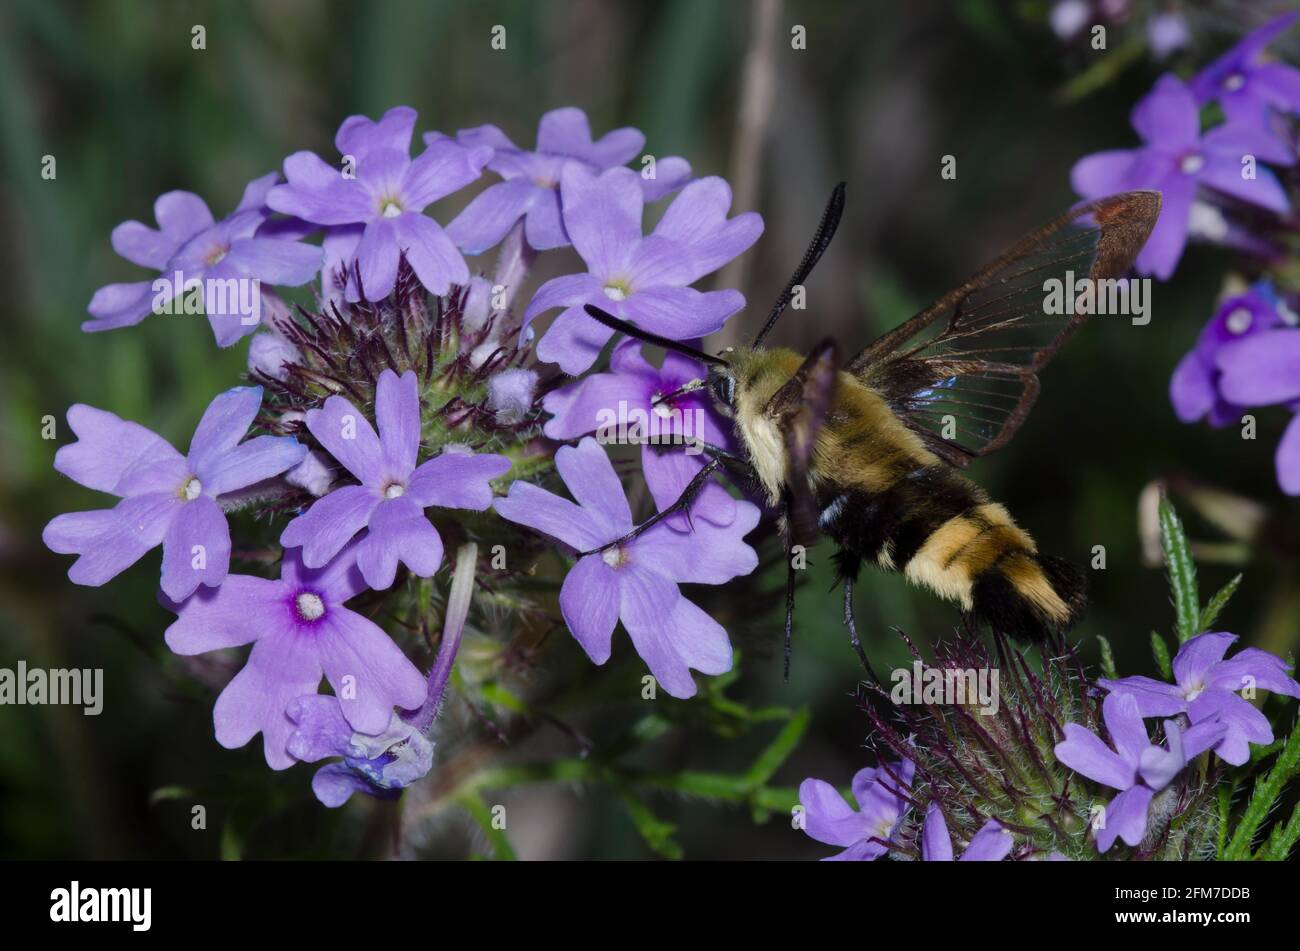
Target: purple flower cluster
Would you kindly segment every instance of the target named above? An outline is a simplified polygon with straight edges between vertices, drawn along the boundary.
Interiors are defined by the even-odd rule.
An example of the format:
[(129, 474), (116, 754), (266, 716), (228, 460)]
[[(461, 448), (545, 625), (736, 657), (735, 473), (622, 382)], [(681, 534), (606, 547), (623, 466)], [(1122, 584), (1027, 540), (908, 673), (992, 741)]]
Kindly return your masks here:
[[(683, 340), (714, 332), (745, 303), (736, 290), (700, 291), (690, 286), (750, 247), (763, 229), (757, 214), (730, 215), (731, 189), (718, 177), (694, 180), (683, 158), (643, 156), (644, 135), (628, 127), (595, 138), (583, 111), (563, 107), (542, 116), (534, 150), (520, 148), (495, 126), (424, 135), (414, 157), (416, 112), (398, 106), (377, 119), (351, 116), (337, 130), (338, 165), (301, 151), (249, 185), (233, 214), (218, 222), (195, 194), (170, 191), (154, 204), (158, 230), (130, 220), (113, 229), (112, 244), (121, 257), (161, 273), (157, 281), (109, 285), (93, 294), (86, 331), (135, 325), (151, 313), (205, 313), (222, 348), (261, 328), (248, 347), (249, 375), (264, 384), (221, 393), (204, 412), (186, 456), (142, 426), (80, 404), (67, 413), (77, 441), (58, 450), (54, 467), (80, 484), (119, 498), (113, 509), (58, 515), (43, 533), (52, 551), (79, 555), (68, 574), (78, 584), (102, 585), (162, 544), (161, 603), (176, 614), (164, 641), (182, 656), (252, 645), (242, 669), (222, 690), (213, 711), (217, 742), (237, 748), (261, 733), (267, 763), (275, 769), (328, 759), (312, 783), (321, 802), (339, 806), (355, 791), (388, 797), (429, 771), (434, 750), (429, 732), (456, 654), (474, 582), (472, 555), (461, 580), (459, 625), (426, 677), (372, 617), (371, 600), (427, 585), (443, 563), (443, 530), (471, 541), (485, 511), (552, 537), (580, 554), (559, 594), (565, 621), (593, 661), (604, 664), (619, 620), (660, 685), (676, 698), (695, 694), (691, 670), (720, 675), (733, 664), (727, 631), (679, 589), (680, 584), (720, 585), (755, 569), (758, 556), (744, 541), (760, 512), (712, 482), (689, 512), (596, 553), (635, 525), (624, 489), (604, 449), (592, 438), (554, 452), (554, 464), (577, 504), (521, 480), (494, 503), (494, 486), (537, 441), (546, 409), (545, 435), (558, 442), (604, 431), (604, 413), (633, 408), (679, 444), (645, 449), (642, 463), (655, 503), (666, 507), (704, 464), (694, 446), (728, 446), (729, 435), (705, 398), (676, 391), (704, 378), (704, 368), (673, 354), (657, 369), (629, 342), (616, 348), (611, 370), (538, 394), (542, 374), (522, 361), (532, 355), (574, 374), (590, 368), (611, 334), (581, 312), (583, 303), (598, 303), (648, 330)], [(276, 560), (232, 542), (228, 515), (251, 506), (290, 518), (280, 531), (279, 578), (230, 573), (231, 559)], [(573, 245), (588, 270), (544, 283), (517, 321), (506, 312), (536, 253)], [(497, 175), (444, 229), (429, 209), (480, 179), (485, 169)], [(272, 289), (305, 285), (319, 274), (315, 309), (293, 305)], [(473, 273), (466, 258), (502, 245), (496, 275)], [(650, 236), (641, 231), (644, 206), (677, 192)], [(531, 321), (557, 306), (566, 308), (533, 349)], [(441, 319), (457, 314), (451, 361), (434, 355), (449, 337)]]
[[(1136, 104), (1130, 120), (1143, 144), (1139, 148), (1101, 152), (1081, 159), (1072, 170), (1072, 185), (1079, 194), (1090, 199), (1129, 189), (1157, 189), (1163, 196), (1161, 217), (1136, 262), (1137, 271), (1167, 280), (1175, 270), (1190, 234), (1226, 242), (1232, 238), (1222, 210), (1226, 200), (1236, 200), (1276, 214), (1287, 214), (1291, 203), (1273, 171), (1259, 163), (1290, 167), (1296, 160), (1294, 143), (1277, 121), (1278, 115), (1300, 113), (1300, 72), (1282, 64), (1262, 62), (1261, 53), (1270, 41), (1294, 23), (1300, 13), (1287, 13), (1245, 37), (1238, 45), (1187, 83), (1170, 73), (1160, 78), (1151, 92)], [(1220, 125), (1205, 131), (1201, 130), (1201, 109), (1215, 101), (1227, 119)]]
[[(1300, 698), (1300, 684), (1289, 676), (1290, 667), (1274, 655), (1251, 647), (1226, 660), (1226, 651), (1238, 639), (1229, 633), (1204, 633), (1185, 642), (1172, 662), (1175, 684), (1138, 676), (1097, 682), (1108, 693), (1101, 707), (1111, 746), (1085, 727), (1071, 723), (1064, 726), (1065, 739), (1055, 747), (1056, 758), (1064, 765), (1095, 782), (1118, 791), (1094, 823), (1098, 850), (1106, 853), (1118, 838), (1136, 848), (1149, 832), (1148, 819), (1152, 801), (1200, 754), (1211, 749), (1224, 762), (1238, 767), (1249, 761), (1251, 744), (1264, 745), (1274, 741), (1269, 720), (1251, 702), (1257, 689)], [(1143, 719), (1170, 716), (1163, 723), (1166, 746), (1156, 746), (1150, 741)]]
[(1209, 323), (1204, 327), (1195, 347), (1181, 360), (1171, 380), (1170, 397), (1178, 417), (1188, 424), (1206, 417), (1213, 426), (1226, 426), (1239, 421), (1248, 407), (1282, 405), (1294, 414), (1275, 451), (1275, 464), (1279, 486), (1289, 495), (1300, 495), (1300, 379), (1300, 327), (1289, 303), (1267, 282), (1261, 281), (1246, 292), (1225, 298)]

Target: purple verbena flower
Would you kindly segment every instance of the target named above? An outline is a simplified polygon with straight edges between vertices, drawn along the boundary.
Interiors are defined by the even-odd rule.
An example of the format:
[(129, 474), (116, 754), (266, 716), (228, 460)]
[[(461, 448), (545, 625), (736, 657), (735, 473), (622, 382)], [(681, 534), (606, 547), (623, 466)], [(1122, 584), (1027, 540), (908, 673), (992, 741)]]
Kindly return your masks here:
[(1154, 746), (1149, 740), (1138, 701), (1127, 693), (1107, 695), (1102, 706), (1103, 718), (1114, 749), (1108, 746), (1095, 734), (1078, 724), (1068, 723), (1064, 726), (1065, 739), (1054, 748), (1059, 762), (1085, 777), (1120, 792), (1106, 806), (1097, 830), (1097, 845), (1100, 852), (1107, 852), (1118, 836), (1130, 846), (1137, 846), (1145, 836), (1149, 806), (1156, 793), (1164, 789), (1190, 761), (1223, 738), (1225, 725), (1216, 721), (1206, 721), (1181, 732), (1175, 720), (1166, 720), (1164, 724), (1168, 747)]
[(361, 483), (338, 488), (321, 498), (284, 528), (280, 541), (285, 547), (302, 547), (302, 560), (309, 569), (325, 566), (361, 529), (368, 529), (356, 547), (356, 561), (370, 587), (381, 590), (393, 584), (399, 560), (418, 576), (431, 577), (442, 561), (442, 538), (424, 514), (424, 508), (435, 506), (483, 511), (492, 503), (490, 480), (508, 472), (512, 462), (503, 456), (448, 450), (416, 467), (421, 431), (420, 402), (416, 374), (409, 370), (400, 377), (388, 368), (378, 381), (375, 411), (378, 435), (360, 411), (343, 397), (330, 396), (321, 408), (308, 411), (305, 424), (314, 437)]
[(182, 603), (163, 601), (178, 617), (165, 632), (166, 643), (175, 653), (187, 656), (254, 643), (244, 667), (221, 692), (214, 709), (215, 738), (225, 748), (238, 748), (262, 732), (266, 762), (274, 769), (284, 769), (296, 762), (286, 747), (295, 727), (285, 710), (294, 699), (317, 692), (323, 672), (333, 689), (345, 721), (357, 732), (378, 737), (390, 727), (394, 708), (418, 708), (425, 698), (425, 678), (381, 628), (367, 618), (346, 608), (343, 604), (368, 588), (356, 566), (354, 545), (321, 570), (306, 569), (297, 550), (285, 551), (279, 581), (231, 574), (218, 589), (203, 589)]
[(218, 497), (280, 474), (302, 460), (307, 449), (291, 437), (259, 436), (241, 443), (257, 413), (263, 393), (260, 387), (235, 388), (216, 397), (206, 410), (194, 434), (188, 456), (182, 456), (167, 441), (142, 426), (81, 403), (69, 408), (68, 421), (79, 440), (57, 450), (54, 468), (84, 486), (122, 498), (116, 508), (59, 515), (46, 526), (42, 539), (52, 551), (80, 556), (69, 570), (69, 578), (77, 584), (99, 586), (116, 576), (157, 545), (163, 544), (161, 587), (169, 597), (181, 601), (201, 585), (218, 586), (227, 578), (231, 534)]
[[(543, 430), (552, 439), (569, 440), (600, 430), (604, 442), (610, 441), (620, 418), (629, 423), (627, 437), (642, 440), (642, 469), (647, 485), (660, 511), (675, 501), (708, 459), (696, 449), (688, 453), (685, 437), (725, 449), (731, 447), (731, 439), (705, 391), (695, 391), (655, 404), (656, 399), (676, 392), (684, 384), (706, 380), (706, 369), (698, 362), (669, 351), (659, 369), (643, 358), (639, 341), (625, 340), (616, 346), (610, 358), (610, 372), (593, 374), (546, 394), (542, 407), (553, 414)], [(699, 517), (725, 527), (735, 518), (736, 501), (721, 485), (710, 481), (695, 500), (690, 513), (691, 519)], [(689, 528), (685, 513), (677, 513), (667, 523), (681, 531)]]
[(1240, 766), (1248, 761), (1250, 744), (1267, 744), (1273, 741), (1273, 732), (1267, 717), (1238, 693), (1244, 689), (1261, 689), (1292, 697), (1300, 697), (1300, 684), (1287, 675), (1292, 668), (1278, 657), (1256, 648), (1243, 649), (1230, 660), (1223, 660), (1227, 650), (1238, 638), (1230, 633), (1205, 633), (1192, 638), (1183, 644), (1172, 663), (1175, 684), (1171, 684), (1142, 676), (1133, 676), (1115, 680), (1100, 679), (1099, 684), (1113, 696), (1131, 697), (1141, 717), (1172, 716), (1184, 712), (1195, 725), (1216, 722), (1223, 724), (1224, 732), (1214, 749), (1218, 756), (1231, 765)]
[(1201, 333), (1196, 345), (1179, 363), (1171, 379), (1170, 397), (1178, 418), (1187, 424), (1208, 416), (1212, 425), (1222, 427), (1240, 419), (1242, 407), (1225, 399), (1220, 385), (1221, 373), (1219, 362), (1222, 355), (1235, 349), (1236, 342), (1270, 331), (1281, 324), (1277, 298), (1266, 284), (1260, 283), (1245, 293), (1226, 298)]
[(1085, 198), (1093, 199), (1130, 189), (1157, 189), (1163, 194), (1160, 218), (1136, 262), (1137, 271), (1164, 279), (1171, 277), (1185, 246), (1198, 186), (1207, 186), (1240, 200), (1279, 213), (1289, 210), (1286, 194), (1273, 172), (1262, 165), (1254, 166), (1254, 177), (1245, 176), (1245, 156), (1282, 165), (1294, 164), (1295, 154), (1260, 125), (1234, 121), (1200, 134), (1199, 108), (1190, 88), (1173, 74), (1166, 74), (1135, 107), (1130, 121), (1145, 144), (1138, 149), (1105, 151), (1084, 157), (1072, 168), (1071, 179), (1074, 189)]
[(859, 808), (855, 811), (833, 786), (817, 778), (804, 779), (799, 788), (799, 800), (804, 812), (804, 831), (814, 840), (846, 849), (823, 860), (853, 861), (874, 860), (886, 854), (910, 807), (908, 796), (915, 769), (912, 761), (902, 760), (889, 765), (862, 769), (852, 779), (852, 791)]
[[(1008, 855), (1013, 845), (1012, 834), (995, 819), (990, 819), (975, 833), (958, 861), (1000, 861)], [(923, 861), (952, 861), (954, 857), (953, 845), (941, 807), (933, 801), (928, 807), (922, 828), (921, 850)]]
[(408, 107), (396, 107), (377, 122), (355, 115), (344, 121), (336, 135), (336, 146), (345, 159), (344, 170), (333, 168), (312, 152), (299, 151), (283, 162), (287, 184), (274, 187), (267, 196), (268, 205), (278, 211), (325, 226), (365, 225), (355, 253), (361, 286), (348, 282), (347, 300), (358, 300), (362, 292), (370, 300), (381, 300), (392, 291), (403, 254), (423, 286), (436, 295), (445, 295), (453, 284), (464, 285), (470, 274), (460, 251), (437, 222), (421, 213), (426, 207), (477, 179), (493, 152), (487, 147), (468, 149), (445, 137), (438, 137), (413, 161), (409, 149), (417, 113)]
[(313, 694), (295, 698), (287, 705), (286, 714), (295, 727), (287, 741), (286, 749), (294, 759), (309, 763), (336, 756), (342, 760), (322, 766), (313, 776), (312, 787), (317, 799), (328, 807), (342, 806), (355, 791), (379, 798), (395, 798), (400, 790), (427, 775), (432, 766), (434, 743), (415, 726), (397, 713), (393, 714), (387, 728), (377, 736), (356, 731), (345, 717), (339, 700), (333, 696)]
[(1248, 34), (1226, 53), (1200, 71), (1190, 86), (1201, 105), (1216, 99), (1229, 119), (1256, 123), (1265, 120), (1271, 107), (1289, 114), (1300, 113), (1300, 70), (1280, 62), (1268, 62), (1264, 54), (1266, 46), (1295, 23), (1300, 12), (1290, 11), (1280, 15)]
[[(758, 507), (741, 501), (732, 524), (722, 527), (700, 520), (691, 534), (681, 534), (660, 523), (629, 542), (579, 558), (562, 585), (558, 602), (569, 629), (594, 663), (603, 664), (609, 659), (614, 625), (621, 620), (637, 651), (659, 683), (672, 697), (692, 697), (697, 689), (689, 669), (715, 675), (730, 670), (733, 655), (725, 629), (678, 590), (679, 583), (721, 584), (755, 570), (758, 555), (741, 539), (758, 524)], [(507, 497), (495, 499), (494, 508), (503, 517), (557, 539), (578, 552), (592, 551), (633, 530), (632, 516), (622, 485), (602, 447), (588, 436), (575, 447), (560, 447), (554, 461), (576, 504), (524, 481), (513, 482)]]
[(159, 280), (108, 285), (96, 291), (87, 309), (94, 319), (83, 323), (82, 330), (93, 332), (137, 324), (155, 309), (155, 305), (168, 303), (174, 298), (197, 293), (219, 346), (227, 347), (253, 331), (258, 323), (253, 308), (262, 306), (252, 296), (261, 284), (295, 286), (309, 282), (321, 268), (321, 248), (258, 233), (271, 214), (265, 206), (265, 196), (279, 178), (274, 172), (250, 182), (236, 210), (224, 220), (216, 222), (204, 201), (192, 192), (172, 191), (158, 197), (153, 210), (160, 229), (156, 231), (137, 221), (125, 221), (113, 230), (111, 240), (115, 252), (133, 263), (161, 272)]
[(702, 292), (687, 286), (716, 270), (751, 246), (762, 231), (762, 219), (754, 212), (726, 219), (732, 201), (729, 185), (716, 176), (694, 181), (677, 195), (649, 237), (641, 235), (644, 195), (635, 171), (614, 167), (597, 176), (580, 167), (565, 167), (561, 181), (564, 223), (576, 249), (588, 267), (587, 272), (554, 278), (541, 286), (525, 311), (524, 327), (544, 311), (564, 307), (537, 345), (537, 355), (542, 361), (558, 363), (565, 372), (576, 375), (589, 368), (614, 332), (585, 314), (583, 305), (594, 304), (645, 329), (679, 340), (695, 339), (716, 331), (745, 304), (743, 296), (736, 290)]
[[(563, 170), (573, 164), (596, 173), (625, 164), (642, 151), (644, 135), (634, 128), (617, 128), (593, 143), (588, 118), (581, 109), (569, 107), (546, 112), (539, 121), (536, 150), (529, 151), (516, 146), (497, 126), (485, 125), (457, 133), (457, 141), (469, 148), (488, 146), (494, 150), (487, 167), (504, 179), (483, 191), (448, 225), (447, 232), (466, 253), (478, 254), (498, 244), (522, 217), (527, 243), (536, 250), (549, 250), (570, 244), (561, 215), (560, 186)], [(690, 166), (683, 158), (669, 157), (656, 161), (654, 178), (642, 178), (642, 189), (647, 201), (653, 201), (683, 184), (690, 174)]]
[[(1294, 413), (1300, 409), (1300, 328), (1284, 326), (1264, 335), (1241, 340), (1223, 348), (1218, 357), (1219, 389), (1225, 399), (1240, 406), (1259, 406), (1285, 403)], [(1289, 495), (1300, 495), (1300, 415), (1293, 415), (1276, 449), (1275, 464), (1279, 486)]]

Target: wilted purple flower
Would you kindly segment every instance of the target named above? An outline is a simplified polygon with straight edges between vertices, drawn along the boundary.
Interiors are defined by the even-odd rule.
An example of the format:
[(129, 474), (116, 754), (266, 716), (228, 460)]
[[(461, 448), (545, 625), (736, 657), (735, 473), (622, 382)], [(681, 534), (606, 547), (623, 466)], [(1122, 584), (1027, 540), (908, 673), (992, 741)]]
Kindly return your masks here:
[(249, 183), (237, 208), (229, 217), (217, 223), (201, 197), (185, 191), (168, 192), (157, 199), (154, 209), (159, 231), (134, 220), (121, 223), (113, 230), (111, 240), (115, 252), (133, 263), (162, 272), (159, 280), (108, 285), (96, 291), (87, 309), (94, 319), (82, 324), (88, 333), (138, 324), (160, 304), (169, 304), (175, 298), (196, 293), (220, 347), (229, 346), (256, 328), (255, 309), (262, 305), (253, 296), (261, 291), (253, 282), (295, 287), (309, 282), (321, 267), (321, 250), (314, 246), (257, 234), (270, 214), (263, 202), (279, 175), (273, 172)]
[(385, 731), (376, 736), (358, 732), (345, 718), (339, 700), (333, 696), (314, 694), (295, 698), (287, 705), (286, 714), (295, 727), (285, 746), (292, 757), (305, 763), (333, 757), (341, 757), (342, 761), (325, 765), (315, 773), (312, 782), (313, 791), (320, 802), (329, 807), (342, 806), (355, 791), (381, 798), (395, 798), (402, 789), (426, 775), (432, 767), (434, 743), (416, 727), (394, 712)]
[(1256, 122), (1266, 121), (1271, 107), (1285, 113), (1300, 113), (1300, 71), (1284, 63), (1264, 61), (1264, 48), (1294, 24), (1300, 12), (1291, 11), (1282, 14), (1248, 34), (1226, 53), (1203, 69), (1192, 81), (1192, 89), (1201, 105), (1217, 99), (1229, 120)]
[[(554, 415), (543, 428), (546, 435), (555, 440), (569, 440), (601, 430), (604, 443), (613, 439), (612, 426), (621, 418), (629, 422), (629, 439), (642, 438), (642, 468), (646, 483), (660, 511), (673, 503), (708, 459), (697, 449), (688, 454), (686, 444), (657, 446), (653, 443), (681, 442), (685, 437), (728, 449), (732, 441), (704, 391), (691, 392), (657, 404), (656, 399), (676, 392), (682, 385), (707, 378), (703, 365), (677, 353), (667, 352), (661, 368), (656, 368), (643, 358), (639, 341), (625, 340), (616, 346), (610, 358), (610, 372), (592, 374), (545, 395), (542, 407)], [(698, 497), (689, 514), (725, 526), (735, 519), (736, 500), (716, 482), (709, 482)], [(669, 519), (669, 525), (684, 530), (688, 525), (684, 512)]]
[[(679, 583), (722, 584), (757, 567), (757, 554), (741, 539), (758, 524), (758, 507), (741, 502), (731, 525), (720, 528), (700, 519), (691, 534), (680, 534), (660, 523), (629, 542), (580, 558), (565, 578), (558, 600), (567, 626), (595, 664), (604, 664), (610, 656), (612, 633), (621, 619), (636, 649), (662, 687), (673, 697), (692, 697), (697, 689), (689, 669), (716, 675), (730, 670), (733, 655), (725, 629), (678, 591)], [(560, 447), (555, 456), (556, 467), (577, 504), (521, 480), (512, 483), (508, 496), (494, 501), (494, 508), (503, 517), (557, 539), (577, 551), (591, 551), (630, 532), (634, 523), (623, 488), (604, 450), (589, 436), (576, 447)]]
[(537, 372), (531, 369), (515, 367), (494, 373), (487, 381), (488, 389), (487, 405), (498, 422), (508, 425), (519, 422), (531, 409), (535, 398), (538, 380)]
[(1243, 649), (1230, 660), (1224, 660), (1225, 653), (1238, 637), (1228, 633), (1205, 633), (1192, 638), (1182, 645), (1172, 664), (1175, 683), (1170, 684), (1142, 676), (1133, 676), (1115, 680), (1100, 680), (1099, 684), (1113, 695), (1132, 697), (1142, 717), (1170, 716), (1184, 712), (1195, 725), (1218, 721), (1226, 730), (1214, 749), (1217, 755), (1230, 765), (1241, 766), (1249, 759), (1249, 745), (1272, 743), (1273, 733), (1267, 717), (1237, 693), (1245, 689), (1261, 689), (1293, 697), (1300, 697), (1300, 684), (1287, 675), (1292, 668), (1278, 657), (1256, 648)]
[(1130, 846), (1138, 846), (1145, 834), (1149, 806), (1155, 794), (1165, 788), (1190, 760), (1211, 747), (1224, 736), (1224, 724), (1207, 720), (1181, 733), (1175, 720), (1166, 720), (1164, 725), (1168, 748), (1154, 746), (1149, 740), (1137, 700), (1132, 695), (1112, 693), (1103, 702), (1103, 719), (1115, 749), (1110, 748), (1096, 735), (1078, 724), (1068, 723), (1064, 725), (1065, 740), (1055, 746), (1055, 755), (1062, 764), (1093, 781), (1120, 791), (1107, 805), (1097, 832), (1098, 851), (1107, 852), (1118, 836)]
[(303, 567), (298, 550), (285, 551), (279, 581), (231, 574), (218, 589), (203, 589), (182, 603), (163, 602), (179, 616), (165, 631), (166, 644), (176, 653), (187, 656), (254, 643), (246, 664), (219, 695), (214, 711), (216, 740), (227, 748), (241, 747), (261, 731), (267, 763), (274, 769), (284, 769), (296, 762), (286, 748), (294, 726), (285, 711), (292, 700), (317, 691), (323, 673), (333, 688), (345, 720), (358, 732), (379, 736), (390, 726), (394, 707), (415, 708), (425, 699), (425, 679), (380, 627), (343, 605), (368, 587), (356, 567), (354, 545), (320, 571)]
[[(596, 172), (626, 164), (640, 152), (645, 142), (643, 134), (634, 128), (617, 128), (593, 143), (589, 122), (583, 110), (568, 106), (545, 113), (539, 122), (536, 151), (518, 148), (497, 126), (485, 125), (457, 133), (457, 142), (469, 148), (488, 146), (494, 150), (487, 167), (504, 179), (483, 191), (448, 225), (447, 232), (466, 253), (479, 254), (499, 243), (515, 223), (524, 218), (527, 243), (536, 250), (554, 249), (571, 243), (562, 221), (559, 189), (563, 170), (572, 164)], [(669, 157), (655, 162), (655, 178), (641, 180), (646, 200), (653, 201), (684, 183), (690, 174), (690, 166), (683, 158)]]
[(230, 552), (229, 527), (216, 497), (278, 475), (301, 460), (307, 449), (292, 438), (263, 435), (241, 443), (261, 404), (261, 387), (232, 388), (212, 400), (195, 431), (187, 458), (178, 453), (168, 442), (142, 426), (105, 411), (77, 403), (66, 414), (78, 441), (57, 450), (54, 469), (86, 487), (118, 496), (123, 500), (113, 509), (58, 515), (43, 531), (43, 542), (54, 552), (81, 555), (68, 571), (71, 581), (99, 587), (161, 543), (163, 547), (161, 587), (168, 596), (180, 601), (201, 585), (220, 586), (227, 576)]
[[(1013, 845), (1012, 836), (996, 819), (990, 819), (976, 832), (958, 861), (1000, 861), (1008, 855)], [(942, 810), (938, 803), (932, 802), (927, 810), (922, 829), (921, 851), (923, 861), (952, 861), (954, 857), (953, 846)]]
[(369, 529), (356, 548), (356, 561), (367, 583), (378, 591), (392, 585), (399, 560), (418, 576), (430, 577), (442, 562), (443, 544), (437, 531), (424, 514), (425, 507), (436, 506), (484, 511), (492, 503), (490, 480), (508, 472), (512, 462), (502, 456), (448, 450), (416, 467), (421, 431), (420, 402), (416, 374), (409, 370), (400, 377), (387, 368), (378, 381), (375, 412), (379, 435), (359, 410), (340, 396), (330, 396), (321, 407), (305, 414), (308, 431), (362, 484), (343, 486), (320, 499), (286, 526), (280, 541), (286, 547), (302, 547), (302, 559), (309, 568), (323, 567), (363, 528)]
[(565, 372), (576, 375), (589, 368), (614, 332), (586, 315), (582, 305), (593, 304), (646, 329), (677, 340), (697, 339), (721, 328), (725, 320), (744, 306), (744, 297), (736, 290), (701, 292), (687, 286), (717, 269), (750, 247), (762, 231), (762, 219), (754, 212), (726, 219), (732, 196), (727, 182), (715, 177), (692, 181), (673, 201), (650, 237), (642, 237), (643, 193), (636, 173), (626, 168), (612, 168), (598, 176), (571, 165), (562, 174), (563, 219), (572, 243), (587, 265), (588, 272), (554, 278), (541, 286), (525, 311), (524, 327), (541, 314), (556, 307), (565, 308), (537, 345), (537, 355), (542, 361), (558, 363)]
[(323, 226), (365, 225), (356, 253), (362, 287), (347, 286), (348, 300), (357, 300), (361, 291), (371, 300), (383, 299), (393, 290), (402, 254), (422, 283), (433, 295), (445, 295), (452, 284), (465, 285), (470, 275), (460, 251), (436, 222), (422, 213), (426, 207), (477, 179), (492, 154), (490, 147), (467, 149), (445, 137), (435, 138), (420, 157), (410, 160), (410, 143), (417, 113), (408, 107), (396, 107), (376, 123), (363, 116), (353, 116), (343, 122), (336, 137), (336, 146), (345, 159), (345, 169), (334, 169), (313, 152), (299, 151), (283, 162), (287, 184), (273, 188), (266, 198), (269, 207)]
[(1170, 390), (1171, 401), (1180, 420), (1187, 424), (1208, 416), (1212, 426), (1224, 426), (1241, 418), (1241, 406), (1225, 399), (1221, 391), (1219, 358), (1238, 341), (1270, 331), (1281, 324), (1276, 296), (1267, 284), (1260, 283), (1244, 293), (1225, 299), (1211, 320), (1203, 329), (1196, 345), (1180, 362), (1171, 379)]
[[(1140, 274), (1153, 273), (1162, 280), (1171, 276), (1183, 251), (1198, 185), (1203, 185), (1271, 211), (1284, 212), (1289, 209), (1288, 198), (1273, 172), (1262, 166), (1242, 164), (1245, 157), (1286, 165), (1294, 164), (1295, 155), (1260, 125), (1233, 121), (1200, 135), (1199, 109), (1190, 88), (1175, 76), (1167, 73), (1135, 107), (1130, 121), (1145, 145), (1138, 149), (1106, 151), (1087, 156), (1075, 164), (1071, 174), (1072, 187), (1085, 198), (1093, 199), (1130, 189), (1154, 189), (1162, 192), (1161, 216), (1135, 263)], [(1247, 167), (1253, 167), (1254, 177), (1246, 177)]]
[(807, 778), (799, 786), (799, 801), (804, 811), (804, 832), (817, 841), (846, 849), (823, 860), (857, 861), (872, 860), (885, 855), (909, 808), (908, 795), (916, 766), (911, 761), (902, 760), (889, 765), (860, 770), (852, 779), (852, 791), (860, 809), (854, 810), (833, 786), (819, 779)]

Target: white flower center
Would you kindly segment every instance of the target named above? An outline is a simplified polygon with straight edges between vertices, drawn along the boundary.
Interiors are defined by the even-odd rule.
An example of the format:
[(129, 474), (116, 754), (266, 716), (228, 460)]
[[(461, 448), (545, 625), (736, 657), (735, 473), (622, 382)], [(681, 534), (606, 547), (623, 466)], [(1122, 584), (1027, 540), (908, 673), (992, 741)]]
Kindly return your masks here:
[(403, 213), (403, 209), (396, 199), (385, 199), (381, 206), (381, 215), (386, 218), (395, 218)]
[(1245, 84), (1245, 79), (1240, 73), (1235, 73), (1230, 75), (1224, 80), (1223, 85), (1224, 89), (1230, 92), (1234, 92), (1240, 90)]
[(319, 595), (311, 592), (302, 592), (296, 597), (295, 606), (299, 615), (304, 621), (316, 621), (325, 614), (325, 606)]
[(209, 267), (213, 266), (220, 262), (228, 254), (228, 249), (221, 246), (215, 246), (204, 258), (205, 264)]
[(610, 567), (616, 569), (620, 568), (627, 560), (626, 553), (622, 545), (605, 549), (601, 554), (602, 561)]
[(656, 416), (667, 419), (672, 417), (674, 408), (669, 401), (662, 399), (663, 394), (655, 394), (652, 400), (652, 410)]
[(202, 487), (201, 483), (197, 477), (190, 477), (184, 484), (181, 490), (181, 494), (186, 501), (192, 501), (198, 498), (202, 491)]
[(1235, 335), (1244, 334), (1251, 326), (1253, 319), (1252, 313), (1244, 306), (1233, 310), (1226, 318), (1225, 325), (1229, 332)]
[(625, 286), (617, 283), (611, 283), (604, 286), (603, 290), (605, 295), (610, 299), (614, 301), (621, 301), (627, 298), (627, 290)]
[(1198, 684), (1188, 689), (1185, 693), (1185, 700), (1189, 703), (1195, 700), (1205, 691), (1205, 684)]
[(1201, 155), (1197, 154), (1188, 154), (1182, 158), (1180, 165), (1180, 169), (1184, 174), (1191, 175), (1195, 174), (1203, 168), (1205, 161)]
[(401, 497), (405, 492), (404, 486), (399, 483), (392, 483), (387, 486), (384, 491), (384, 497), (389, 500)]

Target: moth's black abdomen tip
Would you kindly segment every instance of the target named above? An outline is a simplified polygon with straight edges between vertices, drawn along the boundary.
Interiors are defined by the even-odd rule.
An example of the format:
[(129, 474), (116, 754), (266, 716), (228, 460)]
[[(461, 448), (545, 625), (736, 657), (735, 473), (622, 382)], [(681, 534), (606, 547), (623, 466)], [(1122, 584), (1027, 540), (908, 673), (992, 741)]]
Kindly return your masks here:
[(1086, 607), (1086, 578), (1083, 572), (1068, 561), (1056, 557), (1023, 553), (1018, 564), (1004, 562), (979, 576), (972, 587), (973, 612), (977, 619), (994, 629), (1022, 641), (1041, 643), (1051, 635), (1065, 633), (1081, 618)]

